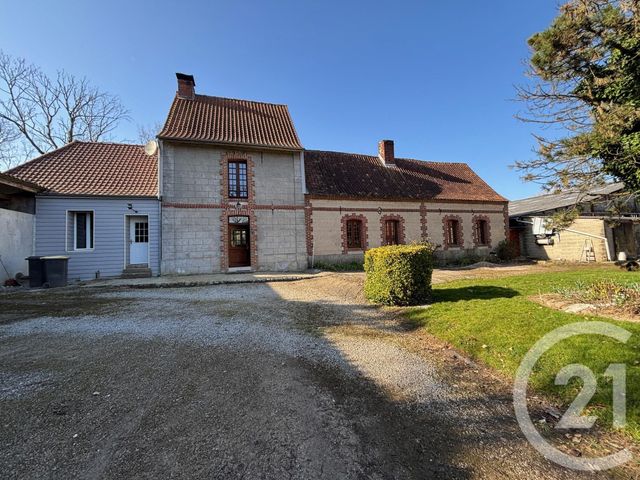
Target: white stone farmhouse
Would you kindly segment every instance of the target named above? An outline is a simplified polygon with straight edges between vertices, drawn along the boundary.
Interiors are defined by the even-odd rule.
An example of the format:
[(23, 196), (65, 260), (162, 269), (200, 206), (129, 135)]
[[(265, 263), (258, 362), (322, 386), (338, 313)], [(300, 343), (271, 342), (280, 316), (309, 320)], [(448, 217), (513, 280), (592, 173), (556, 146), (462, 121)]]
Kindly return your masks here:
[(75, 142), (7, 172), (10, 176), (39, 185), (44, 191), (37, 193), (33, 251), (38, 255), (69, 255), (69, 279), (81, 279), (128, 274), (188, 274), (222, 272), (304, 270), (315, 261), (346, 262), (361, 259), (364, 251), (375, 246), (430, 240), (441, 246), (440, 257), (454, 257), (469, 253), (487, 253), (506, 237), (508, 225), (507, 202), (463, 163), (445, 163), (396, 158), (393, 141), (384, 140), (378, 143), (378, 156), (304, 149), (285, 105), (208, 96), (196, 93), (194, 77), (177, 73), (178, 88), (165, 123), (157, 138), (158, 149), (149, 156), (140, 145)]

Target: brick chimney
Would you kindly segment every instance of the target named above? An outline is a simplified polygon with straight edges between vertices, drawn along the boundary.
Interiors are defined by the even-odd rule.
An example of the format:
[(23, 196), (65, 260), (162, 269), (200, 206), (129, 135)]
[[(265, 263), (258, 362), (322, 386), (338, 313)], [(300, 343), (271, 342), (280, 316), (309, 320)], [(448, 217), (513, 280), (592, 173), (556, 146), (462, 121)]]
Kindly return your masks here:
[(394, 145), (393, 140), (381, 140), (378, 145), (379, 157), (382, 162), (387, 166), (395, 166)]
[(195, 95), (195, 81), (193, 76), (185, 74), (180, 73), (176, 73), (177, 82), (178, 84), (177, 95), (182, 98), (193, 99)]

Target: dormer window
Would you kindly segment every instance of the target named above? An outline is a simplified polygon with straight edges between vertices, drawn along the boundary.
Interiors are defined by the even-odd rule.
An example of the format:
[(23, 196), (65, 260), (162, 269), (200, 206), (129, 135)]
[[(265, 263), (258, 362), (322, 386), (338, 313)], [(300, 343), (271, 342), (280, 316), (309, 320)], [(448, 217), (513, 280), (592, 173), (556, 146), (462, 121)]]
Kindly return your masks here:
[(228, 182), (229, 198), (237, 198), (246, 199), (248, 195), (247, 166), (246, 161), (229, 161), (228, 166)]

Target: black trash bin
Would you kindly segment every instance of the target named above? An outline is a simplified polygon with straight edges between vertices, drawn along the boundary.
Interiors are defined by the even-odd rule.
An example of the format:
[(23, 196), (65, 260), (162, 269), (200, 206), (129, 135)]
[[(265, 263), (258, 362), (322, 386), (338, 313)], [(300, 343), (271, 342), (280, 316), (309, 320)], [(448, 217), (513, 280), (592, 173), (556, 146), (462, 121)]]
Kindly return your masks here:
[(25, 259), (28, 260), (29, 274), (29, 287), (41, 287), (45, 281), (44, 272), (44, 265), (41, 256), (30, 256)]
[(67, 285), (68, 267), (68, 261), (69, 257), (65, 256), (46, 256), (40, 258), (44, 267), (44, 281), (43, 286), (48, 287), (61, 287)]

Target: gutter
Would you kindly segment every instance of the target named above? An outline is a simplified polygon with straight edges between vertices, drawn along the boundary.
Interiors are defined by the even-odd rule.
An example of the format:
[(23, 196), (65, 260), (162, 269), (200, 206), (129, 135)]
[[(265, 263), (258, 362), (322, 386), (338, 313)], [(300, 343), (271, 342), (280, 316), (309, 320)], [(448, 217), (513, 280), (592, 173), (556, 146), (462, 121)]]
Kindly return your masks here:
[(187, 139), (179, 137), (161, 136), (157, 136), (156, 138), (161, 141), (167, 141), (177, 143), (186, 144), (201, 145), (218, 146), (223, 148), (234, 147), (247, 150), (264, 150), (284, 152), (300, 152), (304, 150), (303, 146), (298, 147), (294, 146), (279, 146), (255, 144), (217, 141), (194, 139)]
[(163, 192), (163, 174), (162, 163), (163, 143), (161, 139), (157, 139), (158, 149), (157, 156), (158, 166), (157, 164), (158, 180), (158, 223), (159, 221), (158, 230), (158, 276), (162, 275), (163, 239), (163, 208), (162, 204)]

